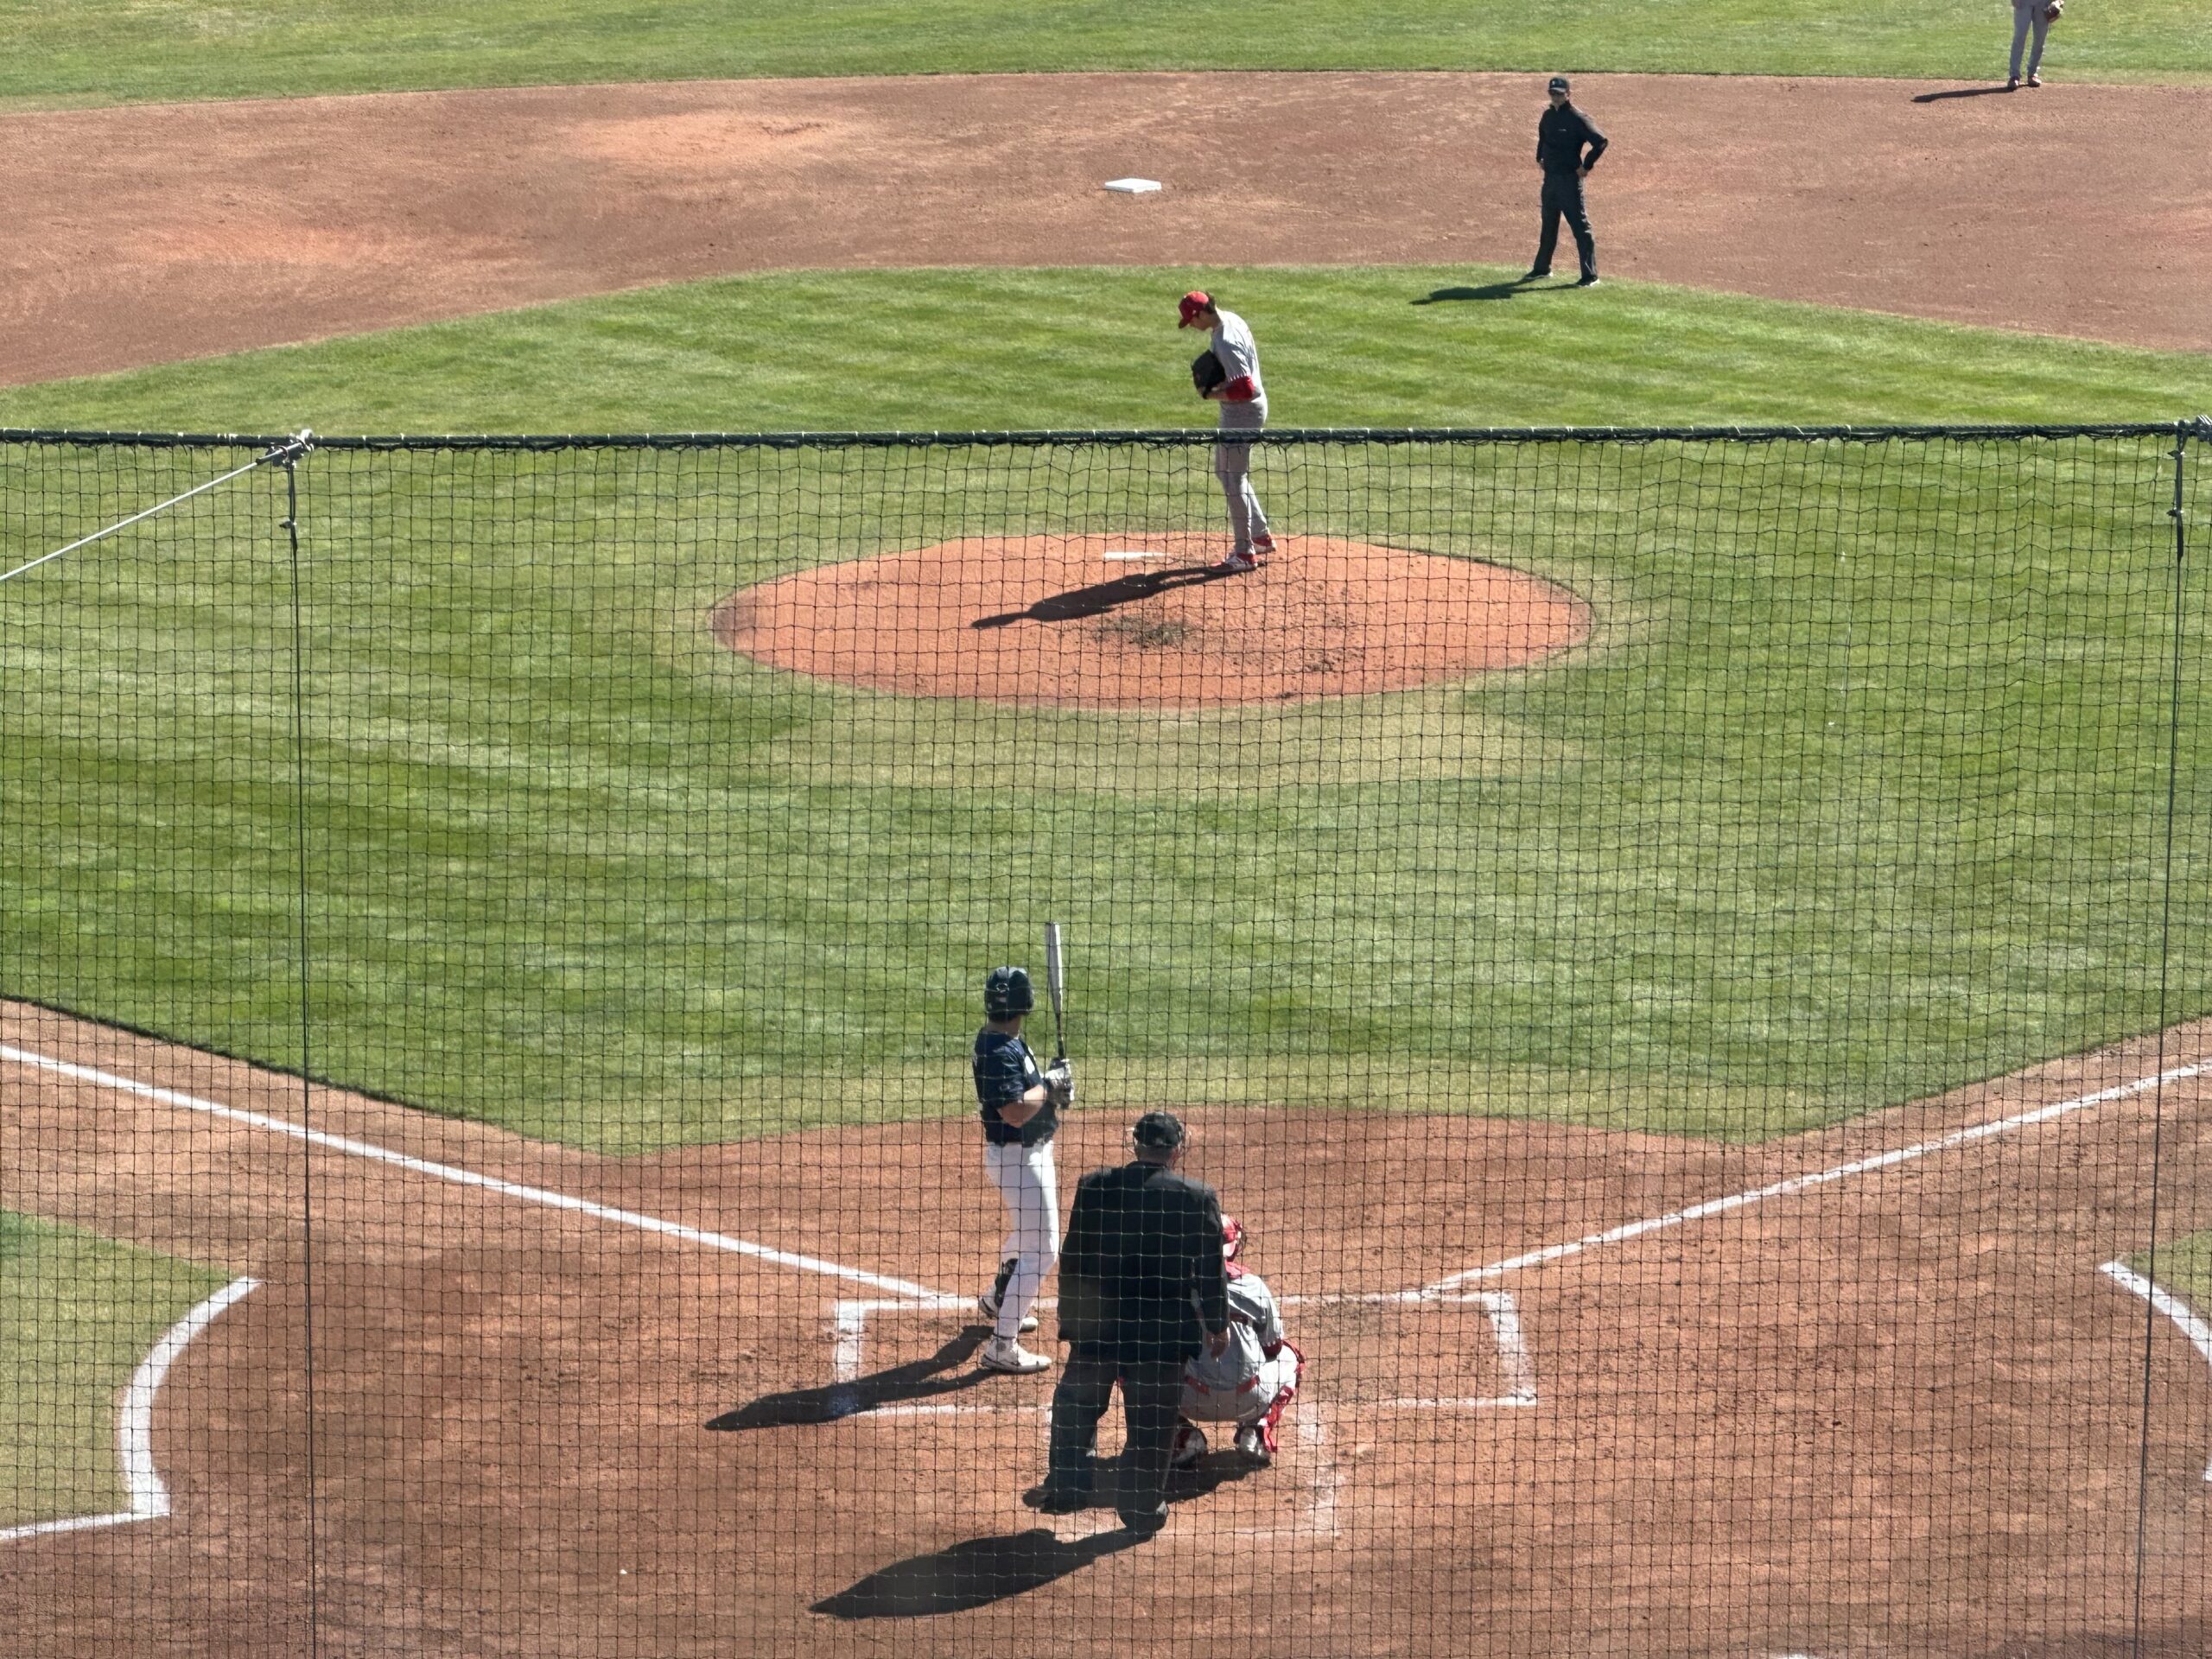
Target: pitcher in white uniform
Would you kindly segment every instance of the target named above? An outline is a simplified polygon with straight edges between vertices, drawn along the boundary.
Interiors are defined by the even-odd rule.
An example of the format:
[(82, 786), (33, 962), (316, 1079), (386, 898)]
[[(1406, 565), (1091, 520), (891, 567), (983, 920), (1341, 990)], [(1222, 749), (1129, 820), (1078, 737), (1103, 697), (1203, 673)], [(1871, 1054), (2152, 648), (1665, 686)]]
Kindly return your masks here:
[[(1266, 426), (1268, 406), (1255, 341), (1243, 317), (1218, 308), (1206, 292), (1195, 290), (1181, 296), (1179, 327), (1201, 327), (1211, 330), (1211, 349), (1221, 363), (1224, 378), (1204, 396), (1220, 404), (1219, 427), (1224, 430), (1258, 431)], [(1212, 569), (1225, 575), (1256, 570), (1275, 551), (1268, 521), (1249, 479), (1250, 443), (1218, 443), (1215, 449), (1215, 471), (1226, 500), (1232, 536), (1231, 553)]]

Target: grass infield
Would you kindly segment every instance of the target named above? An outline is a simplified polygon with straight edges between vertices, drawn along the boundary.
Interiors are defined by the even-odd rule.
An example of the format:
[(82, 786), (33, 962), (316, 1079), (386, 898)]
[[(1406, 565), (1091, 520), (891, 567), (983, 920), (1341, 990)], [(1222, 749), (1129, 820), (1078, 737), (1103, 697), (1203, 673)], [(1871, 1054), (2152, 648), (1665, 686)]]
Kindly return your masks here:
[(1209, 423), (1188, 390), (1189, 335), (1174, 327), (1174, 296), (1203, 283), (1254, 323), (1279, 426), (2164, 421), (2212, 405), (2212, 359), (1622, 281), (1585, 293), (1566, 284), (1503, 300), (1473, 299), (1519, 273), (1499, 267), (1161, 270), (1090, 269), (771, 273), (680, 285), (86, 379), (0, 389), (0, 423), (142, 429), (391, 431), (723, 431), (1160, 428)]
[(2189, 1305), (2201, 1317), (2212, 1320), (2212, 1230), (2168, 1239), (2160, 1244), (2154, 1261), (2147, 1251), (2127, 1258), (2127, 1266), (2154, 1281)]
[[(1439, 8), (1427, 0), (1066, 0), (1025, 8), (985, 0), (672, 0), (646, 7), (581, 0), (487, 0), (461, 9), (428, 0), (332, 9), (240, 0), (217, 8), (169, 0), (4, 0), (0, 31), (15, 47), (0, 67), (0, 102), (27, 105), (261, 97), (448, 87), (715, 78), (1135, 70), (1306, 69), (1598, 71), (1930, 78), (1986, 82), (2003, 73), (2011, 19), (1995, 0), (1927, 0), (1919, 5), (1840, 10), (1827, 0), (1548, 0), (1546, 4)], [(2066, 79), (2179, 81), (2212, 77), (2212, 22), (2199, 0), (2108, 0), (2059, 24), (2047, 60)]]
[(132, 1372), (168, 1329), (226, 1281), (220, 1273), (70, 1228), (0, 1210), (0, 1527), (118, 1511), (129, 1502), (117, 1458), (117, 1406)]
[[(1546, 671), (1291, 710), (1097, 717), (899, 699), (793, 679), (721, 651), (702, 620), (727, 591), (809, 563), (964, 534), (1025, 466), (1057, 525), (1119, 528), (1128, 467), (1001, 454), (427, 458), (404, 470), (333, 453), (303, 467), (308, 769), (293, 776), (289, 596), (276, 474), (0, 591), (0, 798), (8, 991), (538, 1135), (616, 1152), (963, 1110), (976, 982), (992, 961), (1027, 958), (1046, 914), (1069, 924), (1090, 1097), (1502, 1113), (1756, 1141), (2140, 1031), (2212, 995), (2188, 958), (2159, 1002), (2170, 531), (2156, 505), (2161, 438), (2121, 454), (1585, 448), (1403, 455), (1394, 541), (1501, 559), (1568, 583), (1598, 607), (1599, 647)], [(1150, 425), (1187, 420), (1186, 341), (1160, 318), (1187, 274), (1061, 271), (753, 277), (17, 392), (8, 417), (118, 426), (613, 428)], [(1267, 271), (1220, 281), (1255, 321), (1284, 416), (1306, 424), (2170, 415), (2203, 361), (1624, 285), (1526, 304), (1414, 304), (1469, 273)], [(69, 495), (65, 462), (26, 454), (48, 512), (0, 525), (0, 552), (29, 556), (194, 479), (155, 467)], [(1202, 450), (1151, 453), (1139, 499), (1164, 526), (1218, 515)], [(1359, 492), (1302, 498), (1269, 476), (1286, 530), (1362, 531)], [(307, 791), (313, 1053), (299, 1053), (297, 787)], [(2177, 894), (2177, 938), (2212, 925), (2212, 898)], [(2188, 725), (2183, 775), (2204, 776), (2205, 737)]]

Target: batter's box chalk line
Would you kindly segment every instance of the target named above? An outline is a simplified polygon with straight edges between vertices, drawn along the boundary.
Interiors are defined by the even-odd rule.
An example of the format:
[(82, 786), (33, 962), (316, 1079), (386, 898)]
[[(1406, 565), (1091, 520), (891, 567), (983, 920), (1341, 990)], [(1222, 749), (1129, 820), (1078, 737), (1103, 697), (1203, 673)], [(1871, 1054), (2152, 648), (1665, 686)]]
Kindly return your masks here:
[[(1465, 1306), (1481, 1309), (1492, 1336), (1503, 1393), (1484, 1396), (1403, 1395), (1365, 1402), (1363, 1408), (1450, 1412), (1532, 1407), (1539, 1403), (1534, 1365), (1513, 1294), (1502, 1291), (1413, 1292), (1337, 1293), (1281, 1297), (1284, 1307)], [(833, 1305), (831, 1384), (854, 1384), (864, 1373), (868, 1325), (873, 1314), (906, 1315), (955, 1311), (973, 1314), (973, 1303), (961, 1298), (940, 1296), (922, 1300), (842, 1300)], [(855, 1409), (836, 1415), (891, 1420), (931, 1416), (1049, 1415), (1048, 1408), (1031, 1405), (887, 1404), (861, 1410), (855, 1395)], [(1034, 1305), (1039, 1313), (1051, 1311), (1057, 1304), (1049, 1298)]]

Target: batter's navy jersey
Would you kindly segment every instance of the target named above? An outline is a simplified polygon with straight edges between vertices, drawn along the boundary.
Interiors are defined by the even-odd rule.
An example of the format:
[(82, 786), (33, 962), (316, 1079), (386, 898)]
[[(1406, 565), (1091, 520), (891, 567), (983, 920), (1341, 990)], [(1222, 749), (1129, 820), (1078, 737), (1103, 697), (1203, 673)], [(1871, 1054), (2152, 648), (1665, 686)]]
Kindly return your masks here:
[(1001, 1107), (1016, 1101), (1043, 1081), (1042, 1071), (1024, 1039), (986, 1027), (979, 1032), (974, 1046), (973, 1072), (986, 1139), (989, 1143), (1033, 1146), (1052, 1139), (1056, 1130), (1056, 1109), (1049, 1096), (1040, 1109), (1019, 1128), (1005, 1122), (1001, 1116)]

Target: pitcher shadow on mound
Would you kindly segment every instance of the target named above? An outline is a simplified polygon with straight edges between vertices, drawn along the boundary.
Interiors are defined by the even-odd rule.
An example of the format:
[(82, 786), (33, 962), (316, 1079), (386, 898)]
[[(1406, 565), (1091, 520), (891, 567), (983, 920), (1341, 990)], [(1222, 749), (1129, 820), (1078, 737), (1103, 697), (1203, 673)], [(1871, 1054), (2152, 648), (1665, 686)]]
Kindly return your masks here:
[(1220, 571), (1209, 565), (1194, 565), (1136, 573), (1041, 599), (1024, 609), (976, 619), (969, 626), (976, 630), (1000, 628), (1026, 619), (1049, 623), (1079, 620), (1105, 614), (1119, 607), (1154, 597), (1175, 588), (1210, 582), (1236, 573)]
[[(1023, 1594), (1067, 1576), (1109, 1555), (1138, 1546), (1150, 1537), (1120, 1528), (1079, 1538), (1062, 1540), (1048, 1528), (1038, 1527), (1018, 1533), (973, 1538), (876, 1569), (847, 1588), (812, 1605), (810, 1611), (844, 1620), (925, 1617), (972, 1610)], [(1166, 1496), (1171, 1504), (1188, 1501), (1252, 1473), (1252, 1466), (1242, 1458), (1210, 1457), (1196, 1469), (1174, 1472)], [(1112, 1480), (1109, 1468), (1101, 1466), (1101, 1476)]]
[(768, 1394), (709, 1421), (705, 1426), (710, 1431), (724, 1432), (831, 1423), (865, 1413), (879, 1406), (963, 1390), (989, 1379), (989, 1374), (969, 1365), (990, 1332), (986, 1326), (969, 1326), (927, 1357), (849, 1381)]

